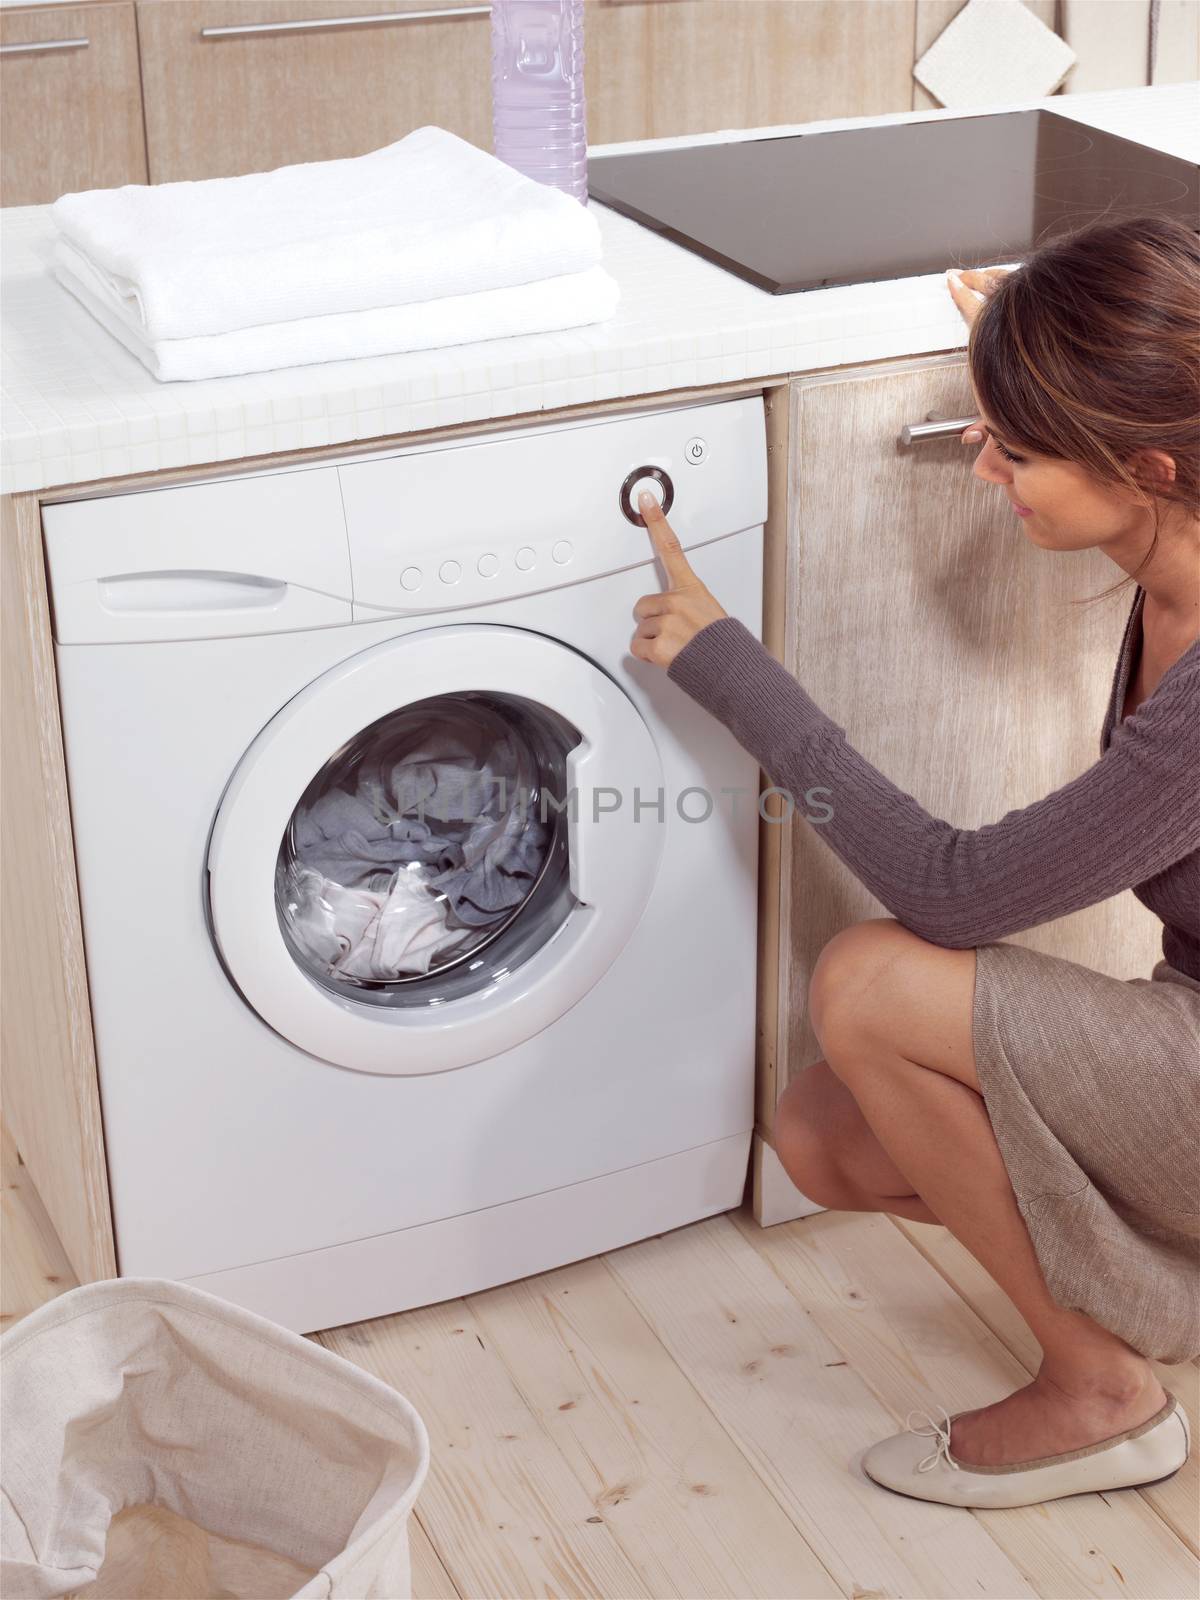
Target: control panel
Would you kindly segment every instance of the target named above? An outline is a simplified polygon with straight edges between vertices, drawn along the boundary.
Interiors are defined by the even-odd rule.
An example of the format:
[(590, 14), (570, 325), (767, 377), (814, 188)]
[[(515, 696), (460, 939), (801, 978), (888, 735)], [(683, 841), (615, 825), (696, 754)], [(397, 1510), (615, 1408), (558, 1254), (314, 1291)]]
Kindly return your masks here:
[(643, 488), (655, 493), (685, 549), (762, 523), (766, 516), (766, 451), (763, 401), (755, 397), (509, 433), (408, 449), (342, 465), (339, 470), (353, 576), (355, 617), (458, 608), (575, 582), (653, 560), (653, 548), (636, 500)]
[(302, 630), (400, 614), (458, 610), (570, 584), (654, 561), (653, 545), (636, 503), (642, 488), (654, 492), (685, 549), (760, 525), (767, 514), (765, 419), (761, 396), (584, 419), (422, 444), (298, 468), (270, 469), (151, 490), (104, 495), (42, 507), (56, 640), (61, 644), (186, 640)]

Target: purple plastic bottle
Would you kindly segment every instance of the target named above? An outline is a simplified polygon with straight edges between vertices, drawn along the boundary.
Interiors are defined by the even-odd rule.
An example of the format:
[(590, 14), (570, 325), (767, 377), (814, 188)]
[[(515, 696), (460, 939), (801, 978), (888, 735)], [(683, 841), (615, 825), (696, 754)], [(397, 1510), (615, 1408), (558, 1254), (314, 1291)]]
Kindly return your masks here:
[(586, 117), (584, 83), (584, 0), (493, 0), (491, 13), (494, 153), (498, 158), (537, 181), (558, 187), (587, 204)]

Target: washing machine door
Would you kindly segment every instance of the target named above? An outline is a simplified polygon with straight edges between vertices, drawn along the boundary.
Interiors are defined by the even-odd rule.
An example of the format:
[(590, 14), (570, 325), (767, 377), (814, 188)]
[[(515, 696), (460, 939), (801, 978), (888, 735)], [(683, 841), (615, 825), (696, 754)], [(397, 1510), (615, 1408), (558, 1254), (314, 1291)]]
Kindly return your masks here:
[(244, 997), (270, 1027), (311, 1055), (346, 1068), (388, 1074), (434, 1073), (481, 1061), (536, 1035), (584, 996), (606, 972), (635, 929), (654, 887), (665, 832), (661, 764), (652, 736), (630, 698), (598, 667), (557, 640), (507, 627), (459, 625), (429, 629), (372, 647), (328, 672), (284, 706), (251, 745), (229, 783), (214, 825), (208, 856), (209, 917), (222, 964)]

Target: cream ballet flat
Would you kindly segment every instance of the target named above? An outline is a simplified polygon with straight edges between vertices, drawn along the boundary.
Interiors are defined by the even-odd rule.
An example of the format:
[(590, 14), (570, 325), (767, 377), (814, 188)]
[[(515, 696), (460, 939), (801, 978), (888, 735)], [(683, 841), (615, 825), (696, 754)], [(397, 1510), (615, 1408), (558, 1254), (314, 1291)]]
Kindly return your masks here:
[[(953, 1418), (942, 1409), (944, 1426), (923, 1413), (909, 1414), (907, 1431), (882, 1440), (866, 1452), (861, 1465), (869, 1478), (880, 1486), (918, 1499), (965, 1507), (1004, 1508), (1035, 1504), (1065, 1496), (1154, 1483), (1173, 1474), (1188, 1460), (1191, 1436), (1183, 1409), (1169, 1393), (1164, 1405), (1155, 1415), (1136, 1427), (1095, 1444), (1056, 1455), (1007, 1465), (987, 1466), (956, 1462), (949, 1449)], [(915, 1414), (925, 1426), (911, 1424)]]

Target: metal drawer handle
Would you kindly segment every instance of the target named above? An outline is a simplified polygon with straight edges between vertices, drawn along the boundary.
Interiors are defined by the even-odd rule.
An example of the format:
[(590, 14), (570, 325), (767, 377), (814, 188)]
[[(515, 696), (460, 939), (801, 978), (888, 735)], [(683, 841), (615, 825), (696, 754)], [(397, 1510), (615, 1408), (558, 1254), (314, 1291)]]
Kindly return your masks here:
[(90, 40), (86, 37), (68, 39), (14, 43), (0, 45), (0, 55), (30, 54), (72, 49), (88, 48)]
[(900, 445), (906, 447), (926, 442), (945, 439), (957, 436), (973, 424), (977, 425), (979, 419), (973, 416), (951, 419), (941, 418), (931, 414), (925, 422), (903, 426), (897, 439)]
[(221, 27), (205, 27), (200, 30), (200, 37), (210, 39), (304, 32), (328, 29), (342, 29), (408, 22), (418, 20), (438, 20), (449, 17), (490, 14), (493, 7), (489, 4), (446, 7), (433, 10), (410, 11), (363, 16), (341, 17), (234, 25)]

